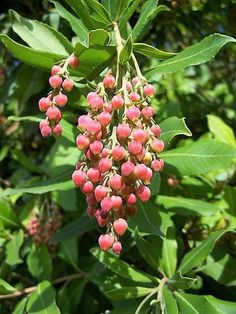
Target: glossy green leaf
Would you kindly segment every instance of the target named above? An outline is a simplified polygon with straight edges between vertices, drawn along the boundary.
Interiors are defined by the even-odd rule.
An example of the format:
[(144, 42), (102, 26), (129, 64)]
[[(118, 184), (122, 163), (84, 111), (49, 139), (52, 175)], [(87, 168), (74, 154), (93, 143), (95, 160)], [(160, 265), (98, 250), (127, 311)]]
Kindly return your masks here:
[(236, 140), (232, 128), (227, 125), (223, 120), (218, 117), (214, 115), (207, 115), (208, 125), (210, 131), (214, 137), (216, 139), (231, 146), (236, 147)]
[(15, 233), (6, 245), (6, 263), (11, 266), (22, 263), (23, 262), (20, 256), (20, 249), (23, 243), (24, 239), (24, 234), (23, 230), (18, 231), (20, 232)]
[(196, 281), (197, 280), (196, 278), (184, 277), (178, 272), (172, 277), (168, 280), (168, 285), (175, 289), (184, 289), (182, 290), (190, 289)]
[(12, 150), (12, 155), (13, 159), (20, 163), (24, 168), (31, 172), (40, 173), (42, 173), (41, 172), (38, 166), (32, 162), (32, 160), (27, 156), (26, 156), (22, 150)]
[(1, 201), (0, 199), (0, 209), (1, 207), (0, 214), (0, 225), (6, 226), (7, 227), (11, 226), (12, 227), (16, 227), (17, 225), (16, 221), (16, 217), (15, 213), (12, 209), (8, 202), (2, 199)]
[(36, 50), (17, 43), (10, 38), (6, 35), (2, 34), (0, 34), (0, 41), (4, 44), (6, 48), (8, 48), (15, 57), (24, 63), (37, 68), (49, 70), (53, 65), (64, 58), (65, 56), (58, 54), (42, 51)]
[(60, 244), (60, 250), (58, 255), (63, 259), (77, 270), (78, 270), (77, 264), (78, 260), (78, 245), (77, 240), (75, 237), (65, 240), (61, 241)]
[(65, 0), (66, 2), (74, 11), (81, 20), (86, 27), (90, 30), (94, 28), (94, 26), (92, 21), (90, 18), (90, 14), (85, 0)]
[(139, 298), (147, 295), (153, 291), (153, 290), (154, 289), (150, 288), (135, 286), (137, 287), (130, 286), (132, 287), (126, 287), (113, 289), (109, 291), (106, 291), (106, 295), (108, 295), (108, 297), (114, 300), (121, 300), (126, 299)]
[(88, 30), (81, 20), (76, 17), (63, 7), (59, 2), (55, 1), (50, 1), (54, 4), (57, 11), (60, 16), (65, 19), (69, 22), (72, 29), (78, 37), (82, 42), (86, 40), (88, 35)]
[(176, 55), (176, 53), (168, 52), (157, 49), (157, 48), (147, 44), (143, 43), (135, 43), (134, 42), (133, 47), (134, 52), (136, 52), (147, 57), (149, 57), (154, 58), (159, 60), (168, 59)]
[(227, 253), (222, 250), (218, 249), (219, 250), (214, 250), (212, 255), (208, 257), (206, 265), (202, 267), (201, 271), (207, 275), (211, 277), (216, 281), (222, 284), (229, 286), (236, 286), (236, 271), (235, 267), (236, 263), (236, 258)]
[(74, 185), (71, 179), (71, 173), (63, 174), (58, 176), (51, 179), (43, 180), (41, 180), (37, 183), (31, 184), (29, 187), (28, 185), (24, 187), (12, 188), (6, 189), (3, 195), (7, 197), (8, 196), (17, 195), (15, 194), (22, 193), (41, 194), (57, 190), (64, 190), (62, 191), (73, 189)]
[(89, 46), (97, 46), (95, 45), (105, 46), (107, 45), (110, 39), (109, 33), (106, 31), (102, 29), (95, 29), (97, 30), (90, 31), (89, 34)]
[(132, 53), (132, 38), (133, 37), (129, 36), (125, 43), (124, 44), (124, 45), (120, 53), (119, 58), (119, 63), (123, 65), (129, 61), (127, 60), (129, 60)]
[(175, 237), (174, 230), (171, 226), (167, 231), (166, 236), (163, 240), (162, 245), (161, 256), (161, 260), (162, 268), (167, 277), (169, 278), (174, 275), (176, 269), (177, 263), (177, 243)]
[(134, 236), (135, 242), (140, 254), (143, 258), (151, 267), (157, 271), (159, 270), (159, 265), (160, 253), (157, 246), (152, 245), (149, 241), (143, 238), (139, 235), (138, 229), (135, 229), (134, 234)]
[(73, 52), (73, 48), (69, 41), (62, 34), (58, 32), (53, 28), (41, 22), (34, 20), (27, 19), (21, 16), (13, 10), (11, 10), (10, 15), (13, 22), (12, 26), (14, 31), (32, 48), (36, 50), (62, 55), (66, 57)]
[(24, 314), (25, 312), (25, 310), (28, 299), (26, 296), (25, 298), (20, 301), (16, 306), (13, 312), (11, 313), (14, 314)]
[(184, 313), (193, 314), (223, 314), (221, 313), (227, 314), (231, 314), (235, 313), (236, 309), (236, 303), (234, 302), (229, 302), (217, 299), (211, 296), (206, 296), (202, 295), (202, 296), (188, 294), (184, 293), (174, 292), (175, 297), (177, 301), (180, 314), (186, 314)]
[(162, 302), (164, 306), (164, 313), (162, 314), (179, 314), (179, 313), (176, 300), (173, 295), (173, 293), (169, 290), (167, 286), (164, 286), (162, 292), (163, 290), (163, 298)]
[(236, 150), (230, 146), (211, 139), (203, 139), (195, 142), (189, 145), (183, 147), (170, 150), (162, 153), (161, 155), (165, 162), (176, 168), (178, 172), (182, 175), (198, 175), (210, 172), (211, 171), (227, 167), (232, 160), (236, 158)]
[(55, 291), (54, 289), (48, 281), (43, 281), (37, 286), (37, 290), (31, 294), (28, 300), (27, 307), (27, 313), (34, 314), (60, 314), (60, 311), (56, 304), (55, 299)]
[[(116, 12), (116, 20), (120, 20), (118, 19), (123, 16), (123, 15), (126, 11), (130, 4), (131, 2), (132, 4), (133, 0), (117, 0), (116, 3), (117, 1)], [(112, 1), (114, 0), (110, 0)]]
[(16, 291), (16, 289), (12, 286), (9, 284), (4, 280), (0, 278), (0, 294), (10, 294)]
[(170, 73), (182, 70), (189, 66), (201, 64), (210, 61), (224, 45), (230, 42), (235, 42), (235, 38), (221, 34), (216, 33), (209, 36), (205, 38), (201, 41), (185, 49), (179, 53), (174, 57), (162, 62), (153, 68), (146, 72), (148, 79), (156, 75)]
[(186, 198), (180, 197), (176, 197), (161, 195), (160, 194), (157, 198), (157, 203), (161, 205), (168, 211), (174, 212), (180, 215), (192, 215), (190, 214), (205, 216), (210, 216), (214, 215), (222, 209), (218, 206), (214, 204), (207, 202), (195, 199)]
[(108, 252), (104, 252), (102, 251), (98, 248), (92, 248), (91, 252), (103, 265), (111, 270), (115, 273), (124, 278), (126, 278), (138, 283), (145, 283), (150, 284), (154, 282), (155, 282), (155, 278), (142, 272), (135, 269), (125, 262), (120, 259), (116, 256)]
[(172, 139), (176, 136), (179, 135), (192, 136), (192, 134), (185, 122), (185, 118), (169, 117), (160, 123), (161, 130), (161, 134), (160, 138), (166, 143), (164, 144), (169, 144)]
[(155, 16), (156, 6), (158, 2), (157, 0), (147, 0), (142, 7), (139, 18), (138, 19), (133, 29), (132, 34), (133, 41), (135, 41), (142, 35), (143, 31), (143, 30), (146, 26), (146, 24), (149, 24), (154, 16)]
[(121, 29), (123, 29), (126, 25), (131, 17), (133, 15), (137, 8), (140, 3), (141, 0), (132, 0), (134, 1), (130, 1), (129, 7), (126, 10), (120, 19), (120, 20), (119, 24)]
[(86, 216), (84, 216), (75, 220), (68, 224), (56, 233), (53, 237), (54, 240), (57, 241), (63, 241), (71, 238), (76, 236), (80, 236), (86, 232), (91, 230), (92, 229), (96, 226), (95, 221)]
[(44, 280), (45, 279), (49, 280), (51, 278), (52, 268), (52, 261), (50, 255), (46, 246), (33, 246), (33, 247), (27, 257), (27, 261), (26, 261), (28, 268), (28, 269), (32, 276), (40, 280)]
[(109, 14), (106, 9), (102, 4), (95, 0), (86, 0), (86, 4), (91, 8), (91, 16), (96, 20), (99, 22), (103, 23), (105, 25), (112, 23), (112, 21), (109, 15)]
[(136, 226), (138, 226), (140, 234), (145, 235), (151, 234), (161, 236), (166, 233), (167, 228), (172, 225), (171, 219), (170, 219), (169, 215), (159, 210), (161, 209), (156, 205), (149, 201), (145, 205), (141, 202), (138, 203), (138, 209), (136, 215), (129, 220), (129, 227), (131, 230), (135, 230)]
[(210, 234), (208, 238), (201, 243), (201, 244), (194, 248), (184, 256), (178, 268), (178, 271), (183, 275), (185, 274), (194, 268), (198, 266), (205, 260), (212, 250), (214, 246), (216, 241), (224, 234), (229, 230), (219, 230), (221, 231), (216, 231)]

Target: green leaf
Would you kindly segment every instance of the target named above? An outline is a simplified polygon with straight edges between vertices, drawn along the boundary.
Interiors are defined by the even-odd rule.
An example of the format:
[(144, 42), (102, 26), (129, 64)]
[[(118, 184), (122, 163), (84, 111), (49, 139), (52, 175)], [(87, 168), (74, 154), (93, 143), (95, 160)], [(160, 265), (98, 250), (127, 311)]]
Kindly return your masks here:
[(58, 32), (53, 28), (41, 22), (34, 20), (27, 19), (21, 16), (16, 12), (14, 10), (10, 10), (10, 15), (13, 22), (12, 28), (30, 47), (36, 50), (62, 55), (66, 57), (73, 52), (73, 48), (69, 41), (62, 34)]
[(120, 259), (116, 256), (108, 252), (104, 252), (102, 251), (98, 248), (94, 248), (89, 251), (102, 263), (102, 264), (111, 270), (115, 273), (124, 278), (130, 279), (134, 282), (141, 283), (151, 284), (157, 280), (153, 277), (135, 269), (125, 262)]
[(92, 9), (91, 12), (91, 16), (96, 20), (99, 22), (103, 23), (105, 25), (112, 23), (112, 21), (109, 15), (109, 14), (106, 9), (102, 4), (95, 0), (86, 0), (86, 4)]
[(81, 20), (83, 23), (89, 30), (94, 28), (94, 26), (92, 21), (90, 18), (90, 13), (88, 9), (88, 7), (85, 0), (65, 0), (66, 2), (74, 11)]
[(13, 159), (14, 159), (20, 163), (24, 168), (31, 172), (40, 173), (41, 173), (40, 169), (39, 168), (36, 164), (34, 164), (30, 158), (26, 156), (22, 150), (13, 150), (11, 151), (12, 155)]
[(16, 227), (17, 225), (16, 221), (16, 217), (15, 213), (12, 209), (8, 202), (3, 200), (0, 200), (0, 209), (1, 207), (0, 214), (0, 226), (2, 223), (2, 225), (7, 227), (10, 226)]
[(143, 30), (146, 28), (147, 24), (151, 24), (150, 23), (155, 16), (156, 8), (156, 6), (158, 2), (157, 0), (148, 0), (146, 1), (145, 1), (140, 13), (140, 15), (133, 29), (132, 34), (133, 41), (135, 41), (143, 34)]
[(3, 194), (5, 197), (15, 195), (19, 193), (20, 193), (43, 194), (49, 192), (57, 190), (64, 190), (62, 191), (69, 190), (75, 187), (71, 179), (71, 172), (70, 174), (66, 173), (68, 174), (63, 174), (58, 176), (51, 179), (43, 180), (41, 180), (37, 183), (32, 184), (29, 186), (14, 188), (10, 188), (5, 190)]
[(137, 227), (134, 232), (134, 236), (135, 242), (140, 254), (143, 258), (151, 267), (157, 271), (159, 271), (159, 265), (160, 253), (157, 247), (157, 246), (152, 245), (148, 240), (146, 240), (140, 236)]
[(136, 52), (147, 57), (149, 57), (154, 58), (159, 60), (168, 59), (176, 55), (176, 53), (168, 52), (160, 50), (154, 47), (144, 43), (135, 43), (134, 42), (133, 47), (134, 52)]
[(28, 269), (32, 276), (40, 280), (48, 279), (48, 281), (51, 277), (52, 269), (52, 261), (50, 255), (46, 246), (37, 246), (39, 247), (34, 246), (31, 250), (27, 257), (27, 261), (26, 261)]
[(202, 295), (202, 296), (188, 294), (175, 291), (174, 293), (175, 297), (177, 300), (179, 310), (181, 314), (186, 314), (184, 313), (193, 314), (231, 314), (235, 313), (236, 309), (236, 303), (234, 302), (230, 302), (217, 299), (211, 296), (206, 296)]
[(48, 281), (43, 281), (37, 286), (37, 290), (30, 295), (27, 305), (27, 313), (34, 314), (60, 314), (60, 311), (57, 306), (55, 300), (55, 291), (54, 289)]
[(114, 300), (121, 300), (126, 299), (139, 298), (145, 296), (153, 291), (153, 288), (149, 288), (136, 286), (137, 287), (130, 286), (132, 287), (125, 287), (113, 289), (109, 291), (106, 291), (106, 295), (110, 298)]
[(24, 314), (25, 312), (25, 310), (28, 299), (26, 296), (25, 298), (20, 301), (16, 306), (13, 312), (11, 313), (14, 314)]
[(164, 152), (160, 155), (165, 161), (165, 162), (176, 168), (181, 175), (198, 175), (210, 172), (211, 171), (227, 167), (232, 160), (236, 158), (236, 150), (230, 146), (211, 139), (201, 139), (189, 145)]
[(21, 116), (23, 117), (17, 116), (9, 116), (7, 120), (8, 121), (25, 121), (36, 122), (40, 122), (42, 119), (38, 117), (34, 116)]
[(133, 0), (132, 2), (131, 0), (129, 6), (123, 14), (120, 20), (119, 26), (120, 24), (120, 29), (123, 29), (125, 27), (129, 20), (136, 10), (141, 0)]
[(176, 136), (179, 135), (192, 136), (192, 134), (185, 122), (185, 118), (169, 117), (160, 123), (161, 130), (161, 134), (160, 138), (166, 143), (164, 144), (169, 144), (172, 139)]
[(66, 57), (60, 54), (51, 53), (43, 51), (36, 50), (17, 43), (10, 38), (6, 35), (2, 34), (0, 34), (0, 41), (4, 44), (6, 48), (8, 48), (15, 57), (24, 63), (37, 68), (49, 70), (56, 63)]
[(167, 229), (167, 233), (165, 238), (164, 238), (162, 243), (161, 260), (162, 267), (164, 272), (168, 278), (169, 278), (174, 275), (176, 269), (177, 263), (177, 243), (176, 241), (173, 227)]
[(216, 33), (209, 36), (205, 38), (201, 41), (185, 49), (179, 53), (174, 57), (162, 62), (153, 68), (146, 72), (148, 78), (156, 75), (162, 74), (171, 73), (182, 70), (189, 66), (201, 64), (210, 61), (224, 45), (230, 42), (235, 42), (236, 40), (232, 37), (221, 34)]
[(227, 125), (222, 119), (214, 115), (207, 115), (208, 125), (210, 131), (214, 137), (216, 139), (231, 146), (236, 147), (236, 140), (232, 128)]
[(2, 279), (0, 277), (0, 294), (10, 294), (16, 291), (16, 289), (12, 286)]
[[(131, 0), (117, 0), (116, 3), (117, 3), (116, 8), (116, 18), (114, 19), (119, 20), (119, 18), (123, 16), (123, 15), (126, 11), (131, 1), (132, 4), (133, 0), (129, 1)], [(112, 3), (115, 0), (111, 0)]]
[(55, 1), (50, 1), (54, 4), (57, 11), (60, 16), (65, 19), (69, 22), (72, 29), (78, 37), (81, 42), (82, 40), (82, 42), (86, 40), (88, 35), (88, 31), (87, 27), (83, 24), (83, 22), (76, 17), (63, 7), (59, 2)]
[(201, 272), (202, 272), (211, 277), (216, 281), (222, 284), (229, 286), (236, 286), (236, 271), (235, 267), (236, 263), (236, 259), (234, 257), (227, 253), (223, 251), (218, 249), (219, 250), (214, 250), (212, 255), (207, 259), (207, 263), (206, 265), (202, 267)]
[(89, 231), (94, 228), (95, 228), (96, 225), (94, 220), (90, 219), (88, 216), (84, 216), (80, 218), (79, 218), (68, 224), (60, 230), (53, 236), (53, 240), (58, 241), (63, 241), (71, 238), (76, 236), (80, 236), (88, 231)]
[(24, 240), (24, 234), (23, 230), (20, 230), (18, 233), (14, 234), (12, 239), (6, 244), (6, 263), (11, 266), (22, 263), (23, 262), (21, 258), (20, 257), (19, 252)]
[(162, 314), (179, 314), (179, 313), (176, 300), (174, 297), (172, 292), (165, 286), (164, 285), (162, 292), (163, 290), (163, 298), (162, 302), (164, 303), (164, 313)]
[(74, 237), (60, 242), (60, 251), (58, 255), (68, 263), (73, 266), (77, 271), (78, 269), (77, 265), (78, 259), (78, 248), (77, 239)]
[(129, 60), (132, 53), (132, 38), (133, 37), (129, 36), (124, 45), (120, 53), (119, 58), (119, 63), (123, 65)]
[(212, 250), (217, 240), (224, 234), (230, 230), (221, 230), (211, 233), (207, 239), (203, 241), (200, 245), (194, 248), (189, 252), (185, 254), (182, 260), (178, 269), (179, 272), (183, 275), (185, 274), (194, 268), (198, 266), (205, 260)]
[(90, 31), (89, 34), (89, 46), (97, 46), (95, 45), (105, 46), (107, 45), (110, 39), (109, 33), (103, 29), (95, 29), (97, 30)]
[(136, 215), (129, 220), (129, 228), (134, 231), (137, 225), (139, 229), (139, 233), (143, 235), (151, 234), (160, 236), (165, 235), (167, 228), (172, 225), (171, 219), (170, 219), (169, 215), (159, 210), (161, 209), (156, 206), (156, 205), (149, 201), (145, 205), (141, 202), (138, 203), (138, 209)]
[(176, 197), (160, 195), (157, 198), (157, 203), (161, 205), (168, 211), (174, 212), (180, 215), (192, 215), (190, 214), (205, 216), (210, 216), (214, 215), (222, 209), (218, 206), (214, 204), (207, 202), (195, 199), (179, 197), (180, 196)]
[(177, 274), (176, 274), (168, 280), (168, 285), (175, 289), (181, 289), (185, 290), (186, 289), (190, 289), (196, 281), (197, 280), (196, 278), (184, 277), (178, 272)]

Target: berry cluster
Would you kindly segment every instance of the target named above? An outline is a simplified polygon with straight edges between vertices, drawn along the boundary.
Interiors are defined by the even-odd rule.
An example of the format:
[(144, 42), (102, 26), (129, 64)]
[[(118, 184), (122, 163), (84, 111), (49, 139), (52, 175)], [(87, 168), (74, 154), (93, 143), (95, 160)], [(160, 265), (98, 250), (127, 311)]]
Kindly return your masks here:
[(53, 134), (57, 136), (60, 136), (62, 132), (62, 128), (59, 123), (62, 117), (61, 112), (59, 108), (63, 108), (67, 104), (68, 100), (66, 95), (62, 92), (69, 92), (73, 89), (74, 83), (69, 77), (68, 66), (74, 69), (79, 66), (79, 61), (77, 57), (72, 54), (69, 58), (58, 65), (54, 65), (51, 70), (51, 75), (49, 79), (49, 83), (52, 89), (47, 96), (40, 99), (38, 104), (39, 106), (39, 110), (46, 113), (46, 118), (41, 121), (39, 125), (40, 130), (43, 137), (47, 137)]
[(62, 217), (57, 207), (53, 206), (51, 212), (50, 210), (51, 215), (49, 218), (47, 214), (45, 214), (39, 217), (35, 216), (30, 220), (27, 226), (27, 230), (30, 236), (34, 237), (33, 238), (34, 243), (38, 246), (42, 244), (47, 245), (51, 251), (54, 251), (56, 247), (56, 243), (55, 241), (51, 241), (51, 238), (54, 234), (61, 226), (61, 221)]
[(80, 187), (82, 192), (87, 196), (87, 212), (89, 216), (95, 216), (100, 226), (108, 228), (106, 234), (99, 237), (99, 245), (102, 250), (107, 250), (111, 248), (118, 255), (122, 249), (121, 243), (117, 239), (124, 234), (128, 226), (126, 221), (128, 216), (133, 216), (136, 211), (136, 204), (138, 199), (144, 202), (149, 200), (151, 194), (149, 186), (154, 171), (159, 172), (164, 168), (164, 161), (157, 156), (164, 148), (164, 143), (159, 138), (161, 131), (159, 126), (153, 120), (154, 111), (150, 104), (150, 99), (155, 93), (155, 87), (136, 76), (131, 82), (124, 77), (121, 90), (115, 91), (116, 81), (109, 70), (102, 83), (98, 84), (96, 91), (87, 94), (87, 102), (90, 109), (89, 114), (78, 117), (78, 129), (83, 133), (77, 136), (76, 143), (78, 148), (83, 151), (84, 159), (76, 165), (76, 169), (73, 173), (72, 178), (75, 185)]

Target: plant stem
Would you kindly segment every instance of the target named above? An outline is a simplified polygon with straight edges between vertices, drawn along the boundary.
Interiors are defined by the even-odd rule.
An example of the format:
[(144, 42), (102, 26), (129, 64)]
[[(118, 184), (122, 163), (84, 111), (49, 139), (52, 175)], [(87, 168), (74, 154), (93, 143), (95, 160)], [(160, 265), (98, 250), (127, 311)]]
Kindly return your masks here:
[(139, 305), (135, 312), (135, 314), (139, 314), (140, 312), (140, 311), (146, 302), (158, 291), (158, 287), (154, 289), (151, 293), (147, 295)]
[(115, 22), (113, 22), (114, 32), (115, 37), (117, 46), (117, 61), (116, 78), (116, 86), (118, 90), (121, 86), (120, 86), (122, 83), (120, 76), (120, 67), (121, 67), (119, 62), (120, 54), (121, 51), (123, 47), (122, 40), (117, 23)]
[(138, 76), (141, 80), (146, 81), (146, 79), (143, 75), (140, 69), (139, 65), (135, 56), (133, 52), (131, 56), (135, 67), (135, 71), (136, 70)]

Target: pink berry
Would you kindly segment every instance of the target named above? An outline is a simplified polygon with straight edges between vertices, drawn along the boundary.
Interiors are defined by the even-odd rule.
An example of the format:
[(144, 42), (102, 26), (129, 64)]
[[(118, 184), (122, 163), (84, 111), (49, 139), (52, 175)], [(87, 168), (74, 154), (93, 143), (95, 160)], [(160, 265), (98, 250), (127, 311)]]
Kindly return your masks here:
[(39, 130), (41, 131), (41, 135), (45, 138), (51, 135), (52, 130), (50, 126), (44, 126)]
[(151, 195), (150, 189), (147, 186), (143, 185), (139, 187), (136, 191), (136, 195), (141, 201), (146, 202), (148, 201)]
[(88, 177), (91, 181), (91, 182), (95, 183), (99, 182), (100, 178), (100, 171), (96, 168), (89, 168), (87, 172)]
[(115, 220), (113, 224), (113, 228), (116, 234), (120, 236), (122, 236), (126, 231), (128, 227), (127, 221), (122, 218), (118, 218), (120, 219)]
[(111, 195), (112, 204), (112, 208), (114, 209), (118, 209), (122, 207), (122, 198), (119, 196), (117, 196), (113, 195), (112, 197)]
[(80, 131), (85, 131), (87, 123), (92, 120), (91, 118), (86, 115), (81, 115), (80, 117), (79, 115), (78, 122), (78, 127)]
[(143, 147), (141, 143), (137, 141), (131, 141), (128, 146), (128, 149), (131, 154), (135, 155), (139, 155), (142, 151)]
[(88, 181), (86, 182), (82, 185), (82, 192), (86, 195), (88, 195), (94, 191), (94, 187), (92, 183), (93, 182)]
[(99, 245), (101, 249), (101, 250), (105, 251), (109, 250), (112, 246), (114, 242), (114, 238), (110, 234), (106, 234), (104, 235), (100, 235), (100, 236), (98, 240)]
[(128, 195), (126, 201), (128, 206), (132, 206), (136, 204), (137, 200), (137, 199), (135, 195), (135, 194), (132, 193)]
[(72, 179), (75, 185), (78, 186), (82, 186), (86, 181), (86, 175), (84, 171), (80, 170), (75, 170), (72, 175)]
[(140, 110), (136, 107), (133, 106), (131, 107), (128, 109), (127, 109), (126, 113), (126, 117), (130, 120), (132, 121), (137, 120), (140, 116)]
[(112, 104), (110, 103), (106, 103), (104, 106), (106, 112), (111, 113), (112, 113), (113, 109)]
[(45, 126), (48, 126), (49, 124), (49, 122), (45, 119), (44, 119), (40, 121), (39, 126), (40, 129)]
[(95, 211), (93, 207), (88, 206), (86, 209), (87, 213), (87, 214), (89, 217), (93, 217), (95, 215)]
[(69, 79), (65, 79), (62, 84), (62, 86), (65, 91), (69, 92), (73, 89), (74, 85), (74, 84), (73, 80)]
[(110, 170), (112, 166), (112, 160), (107, 158), (102, 158), (99, 162), (98, 167), (100, 171), (100, 172), (104, 173)]
[(128, 81), (126, 83), (126, 89), (129, 93), (130, 92), (132, 88), (132, 84)]
[(86, 201), (89, 206), (94, 207), (97, 205), (97, 201), (95, 197), (94, 193), (92, 193), (86, 197)]
[(164, 163), (163, 159), (158, 159), (160, 160), (153, 160), (151, 164), (152, 169), (157, 172), (161, 171), (164, 167)]
[(61, 128), (60, 124), (56, 124), (53, 128), (53, 132), (56, 136), (60, 136), (62, 132), (62, 126)]
[(90, 103), (90, 100), (95, 97), (98, 97), (98, 94), (95, 92), (89, 92), (87, 95), (87, 102)]
[(69, 64), (71, 68), (76, 69), (79, 65), (79, 60), (76, 56), (72, 55), (73, 56), (70, 56), (69, 60)]
[(163, 151), (164, 147), (164, 143), (163, 141), (158, 139), (154, 139), (150, 144), (151, 147), (154, 152), (159, 153)]
[(121, 242), (117, 241), (112, 245), (112, 249), (115, 254), (118, 255), (121, 253), (122, 249), (122, 247)]
[(146, 165), (142, 164), (137, 164), (135, 167), (134, 172), (137, 178), (141, 180), (145, 180), (147, 173), (147, 169)]
[(51, 70), (51, 74), (52, 76), (58, 74), (62, 71), (62, 68), (60, 66), (54, 65)]
[(115, 190), (118, 191), (122, 188), (123, 184), (123, 180), (121, 176), (118, 174), (116, 174), (112, 176), (109, 181), (110, 187)]
[(136, 77), (132, 79), (132, 82), (133, 86), (134, 86), (140, 82), (140, 81), (139, 77)]
[(154, 113), (154, 109), (150, 106), (143, 108), (141, 112), (141, 113), (144, 118), (149, 120), (149, 119), (153, 117)]
[(156, 137), (159, 137), (161, 133), (161, 130), (159, 125), (152, 125), (151, 130)]
[(45, 97), (44, 97), (40, 99), (38, 104), (39, 106), (39, 110), (43, 112), (45, 111), (52, 105), (50, 99)]
[(111, 152), (110, 149), (106, 148), (103, 148), (102, 153), (101, 151), (102, 158), (103, 158), (107, 157), (110, 153)]
[(66, 104), (68, 100), (66, 95), (65, 95), (61, 93), (57, 95), (56, 95), (54, 99), (57, 105), (61, 107), (64, 107)]
[(103, 111), (105, 112), (101, 112), (98, 116), (99, 117), (97, 117), (99, 121), (102, 124), (100, 125), (106, 126), (111, 123), (112, 118), (111, 114), (109, 112)]
[(131, 130), (128, 124), (119, 124), (117, 128), (117, 136), (120, 138), (124, 138), (122, 139), (129, 137), (129, 136), (131, 132)]
[(142, 129), (135, 129), (132, 133), (134, 140), (139, 142), (141, 143), (145, 143), (149, 138), (149, 133), (146, 131)]
[(126, 154), (125, 150), (123, 146), (118, 145), (114, 147), (112, 151), (112, 155), (115, 161), (119, 161), (123, 159), (124, 158)]
[(152, 170), (148, 167), (147, 166), (147, 170), (145, 179), (145, 183), (149, 184), (152, 178), (153, 174)]
[(87, 131), (93, 135), (94, 135), (100, 132), (101, 130), (101, 126), (100, 122), (92, 120), (90, 122), (89, 120), (86, 126)]
[(110, 89), (114, 87), (115, 83), (115, 78), (111, 75), (107, 75), (104, 77), (103, 84), (105, 88), (110, 88)]
[(52, 121), (59, 122), (61, 120), (62, 116), (60, 110), (56, 107), (49, 107), (46, 112), (46, 116), (47, 116), (49, 120), (54, 120)]
[(121, 96), (117, 95), (113, 97), (111, 103), (113, 108), (116, 110), (120, 109), (123, 105), (124, 104), (124, 100)]
[(91, 151), (94, 155), (99, 155), (103, 148), (103, 145), (101, 141), (96, 140), (92, 143), (91, 143), (89, 147)]
[(60, 88), (60, 87), (62, 83), (62, 78), (58, 75), (54, 75), (49, 78), (49, 83), (52, 88)]
[(111, 199), (112, 198), (107, 197), (104, 197), (101, 202), (100, 204), (102, 209), (103, 210), (107, 212), (109, 212), (111, 210), (113, 203)]
[(144, 86), (143, 91), (144, 95), (147, 96), (151, 97), (154, 96), (154, 95), (156, 91), (154, 86), (150, 84), (146, 84), (148, 85)]
[(121, 167), (121, 172), (122, 176), (130, 176), (133, 172), (135, 167), (133, 163), (129, 161), (127, 161), (123, 163)]
[(132, 92), (129, 96), (132, 102), (136, 102), (140, 101), (140, 95), (138, 93), (134, 92)]
[(98, 202), (99, 202), (106, 197), (108, 192), (107, 188), (101, 185), (98, 185), (95, 189), (95, 197)]
[(76, 143), (77, 147), (81, 150), (83, 150), (89, 147), (90, 143), (90, 141), (89, 137), (85, 136), (87, 135), (79, 134), (81, 135), (78, 135), (76, 139)]
[(89, 104), (92, 110), (96, 111), (102, 108), (104, 103), (103, 104), (103, 99), (99, 96), (95, 96), (97, 97), (91, 97), (89, 101)]

